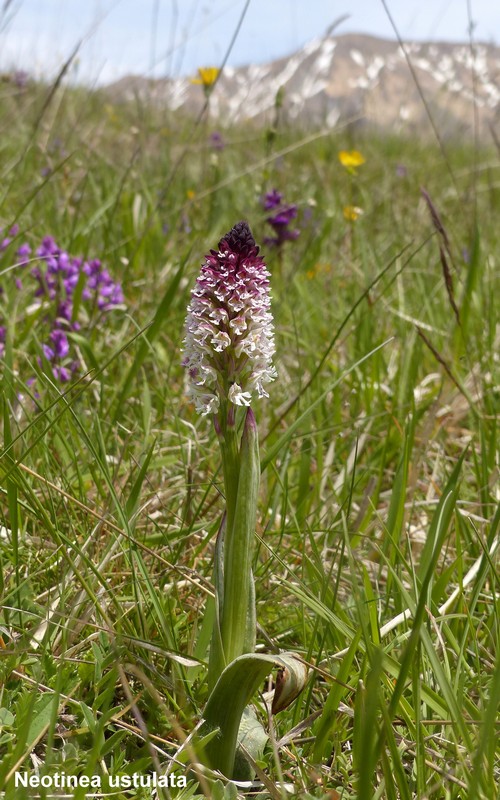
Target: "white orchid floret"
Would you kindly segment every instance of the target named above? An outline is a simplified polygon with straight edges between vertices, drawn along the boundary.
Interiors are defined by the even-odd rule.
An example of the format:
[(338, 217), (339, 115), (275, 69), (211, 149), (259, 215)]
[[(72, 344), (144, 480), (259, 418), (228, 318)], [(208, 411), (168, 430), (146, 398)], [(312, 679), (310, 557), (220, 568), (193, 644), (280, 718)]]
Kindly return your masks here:
[(252, 397), (251, 392), (246, 392), (237, 384), (235, 383), (231, 385), (228, 394), (228, 399), (236, 405), (245, 406), (249, 406)]

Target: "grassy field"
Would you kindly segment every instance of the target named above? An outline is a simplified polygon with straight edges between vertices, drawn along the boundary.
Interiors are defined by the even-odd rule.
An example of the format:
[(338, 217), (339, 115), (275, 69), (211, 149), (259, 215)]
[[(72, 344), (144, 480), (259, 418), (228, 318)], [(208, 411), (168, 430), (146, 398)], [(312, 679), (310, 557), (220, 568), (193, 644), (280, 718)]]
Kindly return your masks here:
[[(348, 126), (325, 132), (247, 127), (220, 130), (207, 114), (196, 123), (147, 106), (113, 104), (99, 93), (3, 82), (1, 86), (0, 283), (2, 450), (0, 465), (0, 786), (6, 798), (61, 796), (63, 789), (16, 787), (16, 773), (98, 777), (104, 797), (111, 777), (169, 773), (169, 787), (108, 789), (116, 797), (237, 797), (244, 789), (189, 768), (196, 756), (191, 738), (207, 701), (206, 666), (212, 619), (214, 541), (223, 509), (219, 452), (212, 424), (187, 401), (181, 353), (187, 302), (204, 256), (238, 220), (248, 220), (271, 274), (278, 379), (270, 386), (270, 398), (253, 403), (260, 431), (262, 466), (255, 565), (259, 652), (294, 651), (310, 666), (308, 685), (294, 704), (271, 720), (259, 695), (254, 703), (271, 739), (258, 764), (253, 796), (276, 798), (492, 800), (499, 785), (498, 716), (500, 697), (498, 409), (499, 405), (498, 226), (500, 154), (493, 147), (379, 136)], [(299, 210), (293, 224), (301, 235), (277, 248), (263, 243), (272, 233), (261, 198), (274, 188)], [(75, 267), (70, 320), (59, 321), (68, 286), (53, 269), (53, 286), (40, 271), (43, 237), (51, 237)], [(82, 264), (99, 258), (116, 303), (87, 292)], [(361, 152), (366, 162), (349, 170), (338, 158), (340, 150)], [(78, 799), (91, 790), (81, 786), (69, 794)]]

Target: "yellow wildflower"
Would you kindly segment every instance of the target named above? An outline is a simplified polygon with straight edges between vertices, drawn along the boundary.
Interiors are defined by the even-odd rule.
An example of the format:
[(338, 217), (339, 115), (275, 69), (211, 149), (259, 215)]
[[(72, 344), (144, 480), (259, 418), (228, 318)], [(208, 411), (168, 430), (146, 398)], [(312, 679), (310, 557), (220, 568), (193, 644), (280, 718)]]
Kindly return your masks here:
[(204, 89), (210, 88), (216, 81), (219, 75), (220, 71), (217, 67), (199, 67), (198, 70), (198, 77), (192, 78), (190, 82), (193, 84), (202, 85)]
[(194, 190), (190, 189), (188, 189), (186, 193), (186, 196), (188, 200), (192, 200), (195, 198), (196, 194)]
[(364, 213), (360, 207), (348, 205), (343, 208), (343, 215), (345, 220), (350, 222), (355, 221)]
[(339, 160), (342, 165), (351, 172), (355, 172), (355, 169), (365, 163), (365, 158), (359, 151), (355, 150), (347, 151), (343, 150), (338, 153)]

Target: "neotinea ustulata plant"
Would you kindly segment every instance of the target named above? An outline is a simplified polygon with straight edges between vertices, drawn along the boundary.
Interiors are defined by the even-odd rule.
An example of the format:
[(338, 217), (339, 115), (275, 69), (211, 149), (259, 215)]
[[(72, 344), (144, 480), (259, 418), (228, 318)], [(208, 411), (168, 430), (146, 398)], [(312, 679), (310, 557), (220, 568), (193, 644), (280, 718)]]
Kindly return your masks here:
[(210, 766), (230, 777), (248, 777), (237, 752), (238, 742), (244, 737), (245, 748), (258, 754), (267, 737), (255, 719), (249, 720), (248, 703), (274, 664), (279, 668), (272, 713), (286, 707), (301, 692), (307, 677), (307, 668), (292, 653), (275, 656), (255, 654), (256, 624), (255, 597), (252, 569), (260, 469), (257, 423), (250, 405), (254, 396), (269, 397), (265, 387), (277, 376), (272, 360), (275, 351), (268, 271), (247, 223), (243, 221), (235, 225), (206, 257), (192, 293), (187, 315), (183, 365), (187, 370), (189, 393), (200, 413), (212, 417), (220, 448), (224, 484), (225, 508), (216, 543), (213, 579), (215, 591), (215, 617), (208, 666), (209, 698), (205, 709), (202, 733), (217, 731), (205, 746), (205, 753)]

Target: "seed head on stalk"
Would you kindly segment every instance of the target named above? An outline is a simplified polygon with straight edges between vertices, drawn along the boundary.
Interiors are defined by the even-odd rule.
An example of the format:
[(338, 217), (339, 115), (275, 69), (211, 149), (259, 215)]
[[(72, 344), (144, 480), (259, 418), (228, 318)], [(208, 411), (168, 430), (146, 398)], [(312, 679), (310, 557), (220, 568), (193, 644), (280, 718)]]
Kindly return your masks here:
[(218, 250), (210, 250), (206, 257), (192, 293), (187, 315), (183, 365), (187, 368), (188, 382), (188, 394), (194, 401), (198, 412), (204, 415), (217, 413), (221, 406), (231, 412), (231, 405), (249, 406), (254, 393), (261, 397), (268, 397), (265, 386), (277, 376), (271, 359), (275, 351), (272, 316), (270, 308), (269, 274), (247, 223), (241, 220), (219, 241)]

